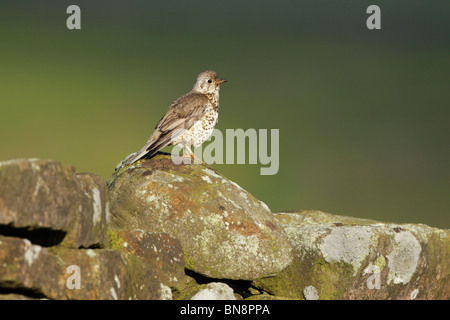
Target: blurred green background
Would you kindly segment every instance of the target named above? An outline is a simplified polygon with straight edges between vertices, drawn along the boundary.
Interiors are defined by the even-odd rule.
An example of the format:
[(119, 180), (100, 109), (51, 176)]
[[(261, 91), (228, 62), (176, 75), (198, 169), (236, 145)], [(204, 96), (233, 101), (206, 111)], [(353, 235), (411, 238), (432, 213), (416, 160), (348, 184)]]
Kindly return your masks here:
[[(338, 214), (396, 222), (419, 222), (442, 228), (450, 228), (450, 107), (450, 1), (321, 1), (111, 1), (27, 1), (13, 0), (0, 3), (0, 160), (32, 157), (57, 160), (75, 166), (77, 170), (94, 172), (106, 180), (125, 156), (141, 148), (172, 101), (191, 89), (198, 73), (206, 69), (213, 69), (230, 82), (222, 86), (219, 129), (235, 128), (280, 129), (280, 170), (275, 176), (260, 176), (260, 165), (212, 165), (218, 170), (266, 203), (273, 211), (315, 209)], [(380, 5), (382, 30), (366, 29), (366, 8), (372, 4)], [(71, 3), (81, 7), (81, 30), (66, 29), (66, 9)]]

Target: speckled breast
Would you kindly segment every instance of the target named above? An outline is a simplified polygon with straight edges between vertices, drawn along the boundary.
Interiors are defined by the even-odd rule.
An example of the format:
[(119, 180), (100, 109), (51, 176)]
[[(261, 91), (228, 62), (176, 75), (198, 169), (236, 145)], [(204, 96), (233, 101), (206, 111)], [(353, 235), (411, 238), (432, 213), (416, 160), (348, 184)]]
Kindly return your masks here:
[(183, 144), (192, 146), (197, 148), (201, 145), (211, 136), (218, 119), (218, 108), (211, 107), (206, 108), (206, 112), (204, 116), (199, 120), (195, 122), (193, 126), (182, 134), (175, 140), (175, 144), (181, 143)]
[(192, 145), (196, 148), (205, 142), (211, 136), (218, 119), (218, 112), (216, 108), (210, 107), (212, 108), (207, 108), (205, 116), (200, 120), (195, 123), (188, 131), (191, 136)]

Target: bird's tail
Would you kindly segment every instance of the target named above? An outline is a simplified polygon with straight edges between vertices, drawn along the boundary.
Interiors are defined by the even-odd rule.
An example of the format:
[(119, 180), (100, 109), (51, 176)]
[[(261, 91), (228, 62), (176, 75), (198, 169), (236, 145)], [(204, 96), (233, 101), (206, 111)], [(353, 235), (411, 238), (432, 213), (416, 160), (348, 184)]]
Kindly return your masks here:
[(162, 135), (158, 132), (159, 133), (155, 132), (149, 139), (145, 145), (139, 151), (135, 153), (128, 159), (126, 161), (124, 165), (127, 166), (132, 164), (140, 159), (145, 156), (150, 157), (156, 154), (160, 150), (168, 145), (172, 143), (171, 137), (170, 139), (168, 135)]
[(130, 165), (140, 159), (147, 154), (147, 151), (145, 149), (141, 149), (141, 150), (133, 154), (132, 155), (130, 158), (128, 158), (124, 164), (126, 166)]
[[(130, 165), (137, 161), (146, 155), (152, 150), (155, 143), (156, 142), (153, 136), (152, 136), (142, 148), (131, 156), (132, 157), (128, 158), (124, 164), (126, 166)], [(156, 153), (155, 151), (152, 155), (155, 153)]]
[(173, 144), (173, 142), (178, 140), (178, 138), (187, 130), (183, 129), (175, 129), (168, 133), (162, 133), (158, 130), (155, 131), (153, 135), (152, 135), (144, 146), (144, 147), (130, 157), (130, 158), (126, 159), (124, 165), (126, 166), (130, 165), (145, 156), (150, 157), (157, 153), (158, 151), (167, 146)]

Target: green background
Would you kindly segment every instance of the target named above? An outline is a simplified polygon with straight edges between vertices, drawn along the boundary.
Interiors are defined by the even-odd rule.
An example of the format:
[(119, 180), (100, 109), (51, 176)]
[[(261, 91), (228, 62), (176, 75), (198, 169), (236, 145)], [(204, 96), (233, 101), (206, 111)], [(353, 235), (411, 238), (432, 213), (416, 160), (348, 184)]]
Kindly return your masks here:
[[(191, 89), (198, 73), (206, 69), (213, 69), (230, 82), (222, 86), (218, 129), (280, 129), (280, 170), (275, 176), (260, 176), (260, 165), (212, 165), (218, 170), (266, 203), (274, 211), (316, 209), (332, 213), (395, 222), (419, 222), (442, 228), (450, 228), (450, 108), (450, 34), (450, 1), (246, 1), (16, 1), (0, 2), (0, 160), (19, 158), (53, 159), (75, 166), (77, 170), (93, 172), (107, 180), (120, 160), (142, 147), (171, 102)], [(367, 7), (375, 3), (381, 7), (382, 30), (366, 29)], [(66, 29), (66, 9), (71, 3), (81, 7), (81, 30)]]

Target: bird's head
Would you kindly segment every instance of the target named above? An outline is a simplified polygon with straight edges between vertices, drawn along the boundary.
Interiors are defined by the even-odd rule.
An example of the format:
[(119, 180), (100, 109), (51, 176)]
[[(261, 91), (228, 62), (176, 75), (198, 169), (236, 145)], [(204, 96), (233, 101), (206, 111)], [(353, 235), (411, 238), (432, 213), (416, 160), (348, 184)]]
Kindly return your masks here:
[(227, 80), (219, 78), (218, 74), (216, 72), (212, 71), (204, 71), (198, 75), (197, 80), (193, 88), (193, 91), (205, 94), (219, 93), (218, 92), (220, 89), (220, 84), (221, 84), (228, 81)]

